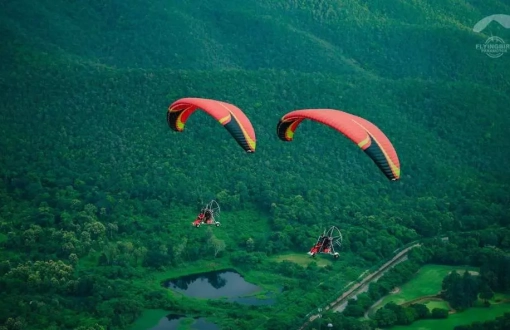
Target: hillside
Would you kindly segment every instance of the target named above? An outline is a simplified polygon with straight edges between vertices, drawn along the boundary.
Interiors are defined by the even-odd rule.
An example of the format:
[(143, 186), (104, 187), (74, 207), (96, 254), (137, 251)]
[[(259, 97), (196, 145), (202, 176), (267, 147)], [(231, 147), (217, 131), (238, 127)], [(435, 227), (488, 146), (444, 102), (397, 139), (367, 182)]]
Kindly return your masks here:
[[(183, 256), (176, 252), (180, 238), (208, 239), (188, 230), (189, 219), (195, 216), (199, 202), (216, 198), (224, 211), (248, 220), (255, 212), (267, 231), (245, 225), (241, 240), (235, 237), (237, 229), (225, 227), (227, 247), (222, 259), (244, 247), (247, 237), (257, 241), (255, 252), (267, 255), (290, 250), (299, 252), (310, 248), (320, 227), (337, 224), (346, 236), (344, 247), (362, 267), (389, 256), (394, 249), (413, 240), (454, 231), (498, 228), (510, 225), (508, 201), (510, 145), (506, 136), (510, 121), (510, 53), (494, 60), (474, 48), (493, 34), (510, 41), (510, 31), (493, 24), (480, 35), (471, 31), (479, 19), (494, 13), (510, 13), (510, 6), (497, 1), (414, 1), (274, 1), (228, 2), (216, 0), (167, 2), (163, 1), (101, 1), (22, 0), (4, 2), (0, 8), (1, 61), (0, 66), (0, 154), (0, 229), (2, 289), (15, 284), (16, 288), (3, 294), (29, 301), (34, 294), (17, 288), (25, 280), (8, 278), (29, 261), (61, 260), (74, 266), (68, 277), (77, 283), (86, 276), (106, 276), (114, 288), (110, 265), (98, 265), (98, 258), (114, 245), (128, 243), (145, 254), (117, 267), (137, 270), (141, 279), (151, 269), (173, 269), (202, 257), (197, 250)], [(391, 138), (402, 164), (402, 180), (390, 184), (365, 154), (335, 131), (311, 122), (303, 123), (292, 144), (279, 141), (274, 131), (281, 115), (300, 108), (329, 108), (345, 110), (374, 122)], [(203, 113), (195, 113), (181, 134), (170, 131), (165, 121), (165, 110), (173, 100), (189, 96), (219, 99), (239, 106), (251, 120), (257, 135), (257, 153), (246, 155), (219, 124)], [(77, 293), (67, 287), (59, 294), (63, 310), (99, 324), (123, 328), (132, 321), (105, 321), (106, 310), (97, 311), (83, 288), (83, 305), (72, 307)], [(0, 316), (0, 325), (18, 313), (11, 307)], [(35, 295), (58, 294), (42, 284)], [(148, 307), (150, 299), (144, 298), (136, 309)], [(43, 320), (28, 329), (45, 328)], [(88, 240), (82, 232), (93, 233)], [(125, 297), (116, 292), (115, 300)]]

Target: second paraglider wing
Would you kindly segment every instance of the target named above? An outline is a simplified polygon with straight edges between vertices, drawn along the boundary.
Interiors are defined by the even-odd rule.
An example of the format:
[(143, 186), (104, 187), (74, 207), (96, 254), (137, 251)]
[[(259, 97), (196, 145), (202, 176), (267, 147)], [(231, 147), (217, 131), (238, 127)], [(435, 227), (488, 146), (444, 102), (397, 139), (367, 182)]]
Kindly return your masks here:
[(342, 111), (330, 109), (305, 109), (290, 112), (283, 116), (280, 120), (277, 126), (277, 134), (280, 139), (284, 141), (292, 141), (296, 130), (299, 125), (303, 120), (307, 119), (324, 124), (336, 130), (344, 135), (359, 146), (374, 162), (384, 174), (389, 179), (393, 181), (400, 179), (400, 163), (396, 152), (391, 142), (381, 130), (373, 124), (367, 120), (362, 118)]

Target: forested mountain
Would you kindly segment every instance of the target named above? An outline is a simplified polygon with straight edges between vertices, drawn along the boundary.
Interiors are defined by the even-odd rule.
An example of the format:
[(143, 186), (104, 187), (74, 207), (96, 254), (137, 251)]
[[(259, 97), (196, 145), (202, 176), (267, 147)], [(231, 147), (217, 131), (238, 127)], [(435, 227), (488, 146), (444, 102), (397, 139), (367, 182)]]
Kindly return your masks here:
[[(510, 122), (510, 53), (493, 59), (474, 48), (493, 34), (510, 41), (510, 31), (494, 23), (483, 34), (471, 31), (477, 21), (493, 13), (510, 13), (510, 5), (497, 1), (352, 1), (292, 0), (218, 1), (103, 1), (19, 0), (0, 3), (0, 116), (0, 196), (1, 292), (5, 313), (0, 314), (0, 324), (23, 314), (26, 329), (76, 327), (71, 315), (81, 312), (81, 322), (121, 328), (133, 321), (107, 320), (106, 312), (115, 299), (128, 299), (127, 284), (111, 273), (143, 272), (151, 268), (167, 269), (202, 258), (199, 247), (182, 254), (181, 240), (208, 240), (189, 226), (200, 202), (217, 199), (228, 219), (242, 225), (242, 238), (233, 238), (238, 228), (225, 228), (228, 254), (245, 247), (245, 240), (251, 236), (257, 242), (254, 251), (270, 255), (280, 251), (308, 249), (321, 227), (336, 223), (346, 236), (344, 248), (373, 263), (409, 241), (455, 231), (509, 227), (510, 144), (506, 136)], [(402, 180), (390, 183), (358, 147), (335, 131), (315, 123), (304, 122), (292, 143), (280, 142), (275, 133), (277, 121), (288, 111), (306, 108), (328, 108), (344, 110), (372, 121), (386, 133), (396, 148), (402, 167)], [(167, 105), (181, 97), (212, 98), (235, 104), (247, 114), (256, 130), (257, 148), (255, 154), (245, 154), (224, 128), (203, 112), (194, 113), (182, 134), (170, 131), (165, 120)], [(60, 306), (67, 316), (46, 322), (28, 304), (36, 295), (48, 306)], [(115, 292), (90, 299), (103, 286), (117, 288)], [(504, 230), (493, 245), (510, 245)], [(262, 226), (242, 224), (253, 219)], [(133, 309), (148, 307), (142, 300)], [(20, 308), (11, 301), (25, 301)], [(27, 290), (25, 284), (33, 284), (36, 289)]]

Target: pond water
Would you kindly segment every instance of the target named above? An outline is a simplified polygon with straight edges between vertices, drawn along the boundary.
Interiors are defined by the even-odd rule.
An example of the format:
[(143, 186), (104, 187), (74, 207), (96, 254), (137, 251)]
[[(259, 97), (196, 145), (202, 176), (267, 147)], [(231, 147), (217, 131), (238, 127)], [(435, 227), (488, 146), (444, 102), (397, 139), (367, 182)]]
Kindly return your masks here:
[(152, 330), (175, 330), (179, 329), (182, 324), (180, 323), (186, 323), (194, 329), (199, 330), (219, 330), (220, 328), (216, 325), (208, 321), (204, 318), (200, 318), (196, 319), (187, 318), (182, 315), (169, 314), (165, 317), (161, 319), (157, 325), (149, 329)]
[[(233, 270), (222, 270), (205, 273), (196, 274), (185, 276), (178, 278), (165, 281), (163, 285), (168, 288), (181, 293), (189, 297), (214, 299), (223, 297), (230, 298), (237, 298), (243, 296), (254, 294), (261, 290), (261, 288), (244, 280), (240, 274)], [(240, 304), (245, 300), (250, 298), (239, 299)], [(251, 300), (259, 300), (252, 297)], [(232, 299), (228, 301), (233, 301)]]
[[(222, 270), (185, 276), (165, 281), (162, 285), (167, 288), (183, 294), (189, 297), (211, 299), (223, 298), (229, 302), (235, 302), (241, 304), (254, 306), (271, 305), (275, 303), (276, 299), (275, 295), (283, 290), (281, 288), (276, 292), (262, 292), (261, 288), (253, 284), (248, 282), (238, 273), (234, 270)], [(201, 330), (219, 330), (218, 326), (204, 318), (198, 318), (194, 319), (182, 315), (170, 314), (160, 318), (167, 313), (164, 311), (158, 310), (153, 313), (148, 313), (138, 321), (138, 326), (136, 329), (146, 328), (152, 330), (170, 330), (183, 329), (185, 325), (192, 329)], [(159, 319), (157, 326), (145, 326), (143, 325), (155, 319)], [(264, 293), (265, 299), (260, 299), (253, 295)]]

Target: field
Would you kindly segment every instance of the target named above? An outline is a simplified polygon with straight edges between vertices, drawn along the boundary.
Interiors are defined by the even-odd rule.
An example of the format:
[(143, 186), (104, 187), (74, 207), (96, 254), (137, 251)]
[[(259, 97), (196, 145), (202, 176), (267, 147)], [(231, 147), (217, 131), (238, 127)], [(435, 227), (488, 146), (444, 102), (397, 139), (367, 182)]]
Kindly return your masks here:
[(431, 312), (434, 308), (450, 309), (449, 308), (449, 306), (447, 302), (442, 300), (430, 300), (429, 301), (425, 301), (421, 302), (424, 303)]
[(462, 273), (466, 269), (470, 271), (477, 271), (477, 269), (473, 267), (458, 267), (438, 265), (427, 265), (422, 267), (413, 279), (400, 287), (400, 291), (395, 294), (387, 296), (377, 305), (381, 307), (390, 302), (394, 302), (397, 304), (401, 304), (423, 296), (434, 295), (440, 292), (443, 278), (452, 271), (455, 270)]
[(452, 330), (456, 326), (470, 324), (477, 321), (482, 322), (494, 319), (502, 315), (506, 312), (510, 312), (510, 303), (499, 304), (493, 305), (489, 308), (471, 308), (461, 313), (450, 314), (447, 319), (439, 320), (423, 320), (417, 321), (408, 326), (396, 326), (389, 329), (393, 330), (427, 330), (431, 329)]
[(323, 255), (319, 255), (313, 258), (308, 255), (304, 253), (302, 254), (293, 253), (291, 254), (285, 254), (272, 257), (272, 260), (279, 262), (286, 260), (300, 265), (304, 267), (308, 266), (311, 263), (315, 261), (319, 267), (324, 267), (332, 264), (332, 261), (328, 259), (333, 257)]
[[(375, 308), (379, 308), (392, 301), (399, 304), (425, 296), (434, 295), (440, 291), (443, 278), (453, 270), (460, 272), (467, 270), (474, 272), (478, 271), (472, 267), (457, 267), (438, 265), (427, 265), (422, 267), (413, 279), (400, 287), (398, 293), (386, 296)], [(453, 329), (455, 326), (469, 324), (476, 321), (482, 322), (493, 319), (510, 311), (510, 304), (507, 300), (508, 296), (497, 294), (490, 302), (494, 304), (489, 308), (478, 307), (467, 310), (461, 313), (450, 314), (448, 318), (443, 320), (423, 320), (417, 321), (408, 326), (396, 326), (391, 328), (391, 330), (404, 330)], [(442, 301), (430, 300), (423, 301), (430, 310), (434, 308), (448, 308), (447, 302)]]

